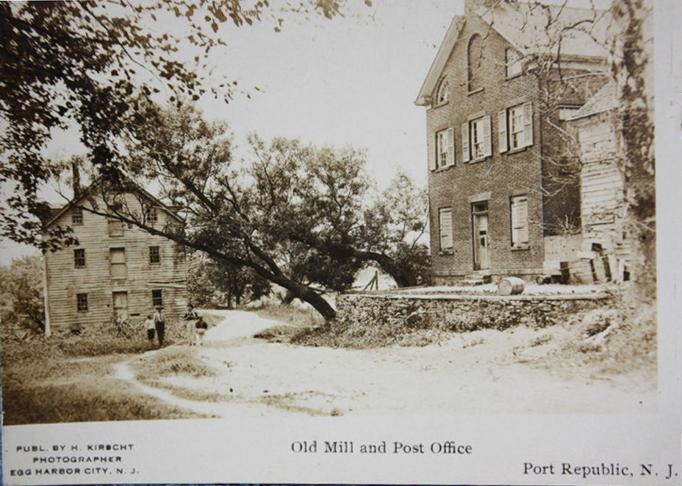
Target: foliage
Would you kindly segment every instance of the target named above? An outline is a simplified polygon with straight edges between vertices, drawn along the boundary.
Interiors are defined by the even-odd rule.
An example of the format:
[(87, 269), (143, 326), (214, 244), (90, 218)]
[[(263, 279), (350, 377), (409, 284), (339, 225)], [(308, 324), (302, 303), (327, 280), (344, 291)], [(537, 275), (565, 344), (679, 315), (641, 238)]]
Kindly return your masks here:
[(192, 303), (196, 306), (219, 306), (226, 305), (230, 308), (235, 304), (239, 305), (246, 299), (251, 301), (270, 294), (270, 283), (258, 275), (251, 269), (195, 256), (188, 269), (188, 292)]
[[(428, 259), (425, 248), (416, 243), (425, 230), (426, 198), (405, 176), (401, 176), (382, 194), (376, 193), (366, 174), (364, 153), (354, 149), (317, 148), (297, 141), (278, 138), (268, 143), (255, 136), (250, 138), (250, 152), (244, 161), (234, 160), (231, 136), (225, 124), (206, 122), (191, 102), (165, 108), (145, 102), (144, 122), (130, 121), (131, 135), (126, 138), (127, 156), (123, 165), (126, 175), (118, 186), (113, 183), (102, 184), (102, 197), (107, 203), (107, 210), (88, 209), (103, 215), (109, 213), (152, 234), (161, 235), (202, 254), (213, 262), (198, 273), (214, 268), (212, 275), (204, 275), (195, 280), (199, 294), (206, 296), (198, 287), (209, 284), (239, 298), (247, 284), (258, 283), (261, 290), (265, 280), (282, 286), (293, 296), (309, 303), (328, 319), (334, 318), (334, 310), (320, 295), (327, 290), (339, 291), (350, 287), (357, 271), (369, 262), (375, 261), (401, 285), (417, 282), (417, 273), (424, 275)], [(135, 191), (128, 178), (140, 185), (152, 180), (160, 187), (159, 195), (185, 217), (185, 228), (158, 228), (148, 222), (144, 213), (116, 204), (119, 192)]]
[(32, 256), (13, 260), (9, 266), (0, 267), (0, 295), (6, 308), (2, 310), (2, 322), (21, 325), (36, 330), (43, 330), (45, 325), (44, 318), (44, 307), (42, 279), (43, 270), (40, 257)]
[(45, 238), (41, 238), (42, 221), (49, 213), (48, 205), (36, 198), (40, 186), (56, 174), (61, 167), (45, 157), (45, 149), (55, 129), (76, 128), (87, 151), (87, 157), (105, 178), (115, 178), (123, 152), (119, 139), (128, 131), (129, 120), (139, 117), (140, 102), (155, 98), (177, 102), (182, 96), (195, 100), (206, 94), (228, 102), (236, 95), (237, 81), (211, 78), (207, 57), (213, 49), (225, 46), (224, 29), (244, 27), (266, 20), (277, 31), (281, 30), (286, 15), (322, 15), (328, 19), (340, 14), (347, 0), (306, 0), (286, 2), (275, 8), (266, 0), (154, 0), (143, 2), (82, 0), (77, 2), (0, 2), (0, 53), (2, 72), (0, 79), (0, 114), (3, 124), (0, 152), (7, 163), (0, 164), (0, 182), (13, 190), (0, 214), (0, 230), (3, 236), (42, 248), (51, 248), (74, 241), (66, 228), (51, 228)]

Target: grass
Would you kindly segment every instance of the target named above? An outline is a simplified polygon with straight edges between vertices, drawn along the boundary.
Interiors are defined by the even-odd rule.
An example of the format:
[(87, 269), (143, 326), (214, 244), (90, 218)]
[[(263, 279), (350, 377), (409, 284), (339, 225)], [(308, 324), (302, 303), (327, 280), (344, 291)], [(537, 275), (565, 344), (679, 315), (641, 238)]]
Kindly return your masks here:
[[(578, 367), (596, 375), (628, 373), (634, 371), (655, 375), (657, 362), (657, 342), (655, 305), (640, 305), (628, 307), (620, 300), (617, 305), (593, 311), (604, 315), (596, 319), (583, 319), (591, 311), (583, 311), (567, 315), (565, 323), (559, 324), (570, 329), (558, 348), (542, 359), (538, 360), (536, 364), (556, 369), (565, 367), (573, 373)], [(341, 326), (333, 322), (326, 323), (312, 310), (304, 310), (291, 306), (278, 305), (258, 310), (258, 315), (284, 323), (261, 331), (256, 337), (270, 341), (322, 347), (365, 349), (395, 345), (402, 346), (423, 346), (444, 342), (451, 338), (455, 332), (446, 325), (429, 327), (402, 325), (386, 325), (378, 322), (372, 327), (360, 325)], [(551, 340), (548, 333), (528, 343), (528, 347), (539, 347)], [(587, 339), (604, 332), (608, 333), (601, 345), (592, 345)]]
[[(2, 380), (4, 412), (4, 421), (6, 425), (112, 420), (138, 420), (200, 417), (190, 412), (167, 406), (158, 400), (140, 394), (129, 386), (111, 376), (111, 365), (129, 356), (150, 349), (144, 330), (130, 337), (120, 336), (103, 326), (97, 331), (78, 336), (56, 335), (50, 338), (35, 335), (28, 339), (21, 339), (3, 327), (2, 332)], [(184, 329), (183, 323), (168, 326), (168, 342), (178, 341)]]
[(150, 357), (143, 357), (136, 360), (133, 365), (137, 378), (143, 381), (155, 380), (161, 377), (184, 375), (197, 378), (217, 376), (215, 370), (205, 364), (195, 356), (193, 349), (184, 347), (180, 348), (175, 347), (161, 350)]

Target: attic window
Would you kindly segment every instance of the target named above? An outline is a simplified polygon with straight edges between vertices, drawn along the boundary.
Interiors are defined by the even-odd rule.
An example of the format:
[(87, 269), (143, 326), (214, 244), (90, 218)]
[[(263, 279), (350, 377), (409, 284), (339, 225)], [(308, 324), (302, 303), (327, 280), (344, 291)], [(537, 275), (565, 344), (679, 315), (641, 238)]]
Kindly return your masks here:
[(449, 100), (449, 84), (447, 78), (443, 78), (440, 83), (437, 91), (436, 100), (436, 105), (446, 104)]
[(83, 225), (83, 212), (82, 208), (78, 207), (77, 207), (72, 210), (71, 217), (72, 225), (76, 226), (81, 225)]
[(158, 221), (158, 217), (156, 208), (149, 206), (151, 207), (147, 207), (146, 212), (146, 219), (148, 224), (153, 225)]
[(471, 36), (468, 44), (467, 53), (467, 84), (469, 93), (475, 92), (481, 89), (480, 78), (480, 69), (482, 64), (483, 50), (481, 35), (475, 34)]
[(505, 60), (506, 78), (512, 78), (518, 76), (522, 74), (522, 67), (521, 56), (519, 52), (511, 48), (507, 48), (505, 51)]

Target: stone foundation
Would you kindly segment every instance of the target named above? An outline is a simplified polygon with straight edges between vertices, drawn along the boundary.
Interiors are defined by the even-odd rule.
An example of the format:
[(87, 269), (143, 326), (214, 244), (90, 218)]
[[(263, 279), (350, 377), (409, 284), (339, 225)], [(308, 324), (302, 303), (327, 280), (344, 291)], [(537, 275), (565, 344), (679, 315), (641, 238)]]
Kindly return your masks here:
[(408, 295), (397, 293), (347, 293), (337, 296), (337, 319), (336, 326), (342, 327), (353, 326), (373, 326), (382, 325), (421, 328), (440, 328), (459, 332), (490, 328), (500, 330), (520, 325), (538, 328), (549, 326), (565, 321), (568, 315), (595, 308), (608, 306), (610, 302), (609, 294), (599, 293), (584, 295), (524, 295), (508, 296), (486, 295)]

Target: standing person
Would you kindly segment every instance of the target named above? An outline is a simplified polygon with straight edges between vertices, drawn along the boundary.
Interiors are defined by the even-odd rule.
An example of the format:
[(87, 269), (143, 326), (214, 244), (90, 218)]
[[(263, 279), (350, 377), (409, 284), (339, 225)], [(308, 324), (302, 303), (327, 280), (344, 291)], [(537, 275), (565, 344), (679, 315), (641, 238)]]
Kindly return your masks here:
[(196, 339), (196, 345), (203, 346), (203, 339), (209, 325), (204, 321), (203, 317), (199, 316), (197, 321), (195, 325)]
[(162, 348), (165, 334), (165, 322), (163, 314), (163, 306), (157, 306), (153, 317), (154, 323), (159, 345)]
[(151, 314), (148, 314), (145, 321), (147, 335), (150, 345), (150, 347), (153, 346), (154, 339), (155, 335), (155, 322)]
[(187, 324), (187, 330), (188, 344), (191, 346), (195, 344), (195, 330), (196, 328), (195, 323), (200, 317), (194, 309), (193, 304), (188, 304), (187, 310), (184, 315), (184, 318)]

